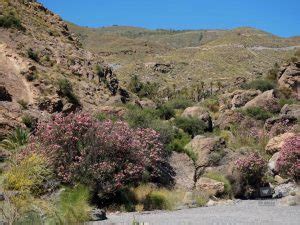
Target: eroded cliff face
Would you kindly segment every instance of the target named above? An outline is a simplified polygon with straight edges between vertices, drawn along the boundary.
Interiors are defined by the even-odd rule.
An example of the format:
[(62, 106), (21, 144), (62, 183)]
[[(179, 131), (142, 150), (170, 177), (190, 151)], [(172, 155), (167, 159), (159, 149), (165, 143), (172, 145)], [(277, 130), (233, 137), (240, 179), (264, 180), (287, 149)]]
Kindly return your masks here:
[[(118, 102), (118, 103), (126, 101), (128, 96), (127, 92), (119, 87), (119, 82), (115, 75), (100, 57), (81, 48), (81, 44), (69, 30), (65, 22), (57, 15), (53, 13), (36, 1), (20, 0), (0, 0), (0, 14), (2, 21), (0, 28), (0, 85), (1, 89), (0, 110), (0, 129), (2, 129), (0, 138), (21, 122), (23, 116), (28, 114), (36, 118), (47, 117), (52, 113), (61, 112), (70, 112), (78, 109), (91, 112), (97, 111), (97, 106)], [(67, 80), (68, 85), (64, 88), (71, 88), (72, 95), (76, 97), (76, 104), (64, 93), (60, 89)], [(1, 98), (5, 94), (11, 98)]]

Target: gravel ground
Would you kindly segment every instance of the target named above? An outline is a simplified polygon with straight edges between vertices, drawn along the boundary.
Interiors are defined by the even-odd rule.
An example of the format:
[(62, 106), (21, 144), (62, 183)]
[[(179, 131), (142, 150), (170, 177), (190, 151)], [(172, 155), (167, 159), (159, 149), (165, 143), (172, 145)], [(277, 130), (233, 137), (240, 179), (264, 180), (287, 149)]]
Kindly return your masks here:
[(285, 206), (279, 205), (278, 201), (274, 200), (249, 200), (245, 201), (239, 201), (231, 205), (215, 206), (180, 210), (172, 212), (161, 211), (138, 213), (129, 213), (111, 214), (107, 215), (108, 220), (100, 222), (89, 223), (95, 225), (132, 225), (134, 220), (140, 222), (140, 225), (195, 225), (210, 224), (219, 225), (223, 224), (238, 225), (248, 224), (254, 225), (258, 224), (287, 225), (300, 224), (300, 206)]

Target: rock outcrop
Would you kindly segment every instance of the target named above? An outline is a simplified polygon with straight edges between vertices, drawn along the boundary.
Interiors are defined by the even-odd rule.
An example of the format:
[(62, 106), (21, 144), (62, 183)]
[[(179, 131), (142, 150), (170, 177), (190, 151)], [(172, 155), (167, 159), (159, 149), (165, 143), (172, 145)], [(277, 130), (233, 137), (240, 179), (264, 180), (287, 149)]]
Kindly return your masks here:
[(220, 128), (221, 129), (225, 130), (230, 128), (233, 124), (240, 123), (242, 122), (245, 117), (244, 116), (242, 113), (232, 110), (226, 110), (226, 111), (220, 114), (218, 118), (215, 122), (215, 126)]
[(225, 188), (224, 187), (224, 183), (222, 182), (217, 181), (209, 178), (203, 177), (202, 177), (197, 181), (196, 186), (196, 190), (199, 191), (203, 192), (212, 196), (218, 195), (223, 193)]
[(293, 133), (285, 133), (278, 136), (276, 136), (269, 140), (269, 141), (265, 148), (266, 152), (270, 154), (273, 154), (280, 151), (284, 143), (287, 139), (292, 137), (296, 135)]
[(274, 90), (270, 90), (265, 92), (264, 92), (248, 102), (247, 102), (243, 108), (244, 109), (256, 107), (259, 107), (268, 111), (275, 112), (279, 112), (280, 110), (280, 106), (278, 102), (278, 100), (275, 95)]
[(286, 89), (290, 90), (293, 96), (297, 98), (299, 101), (300, 97), (300, 62), (296, 62), (290, 64), (286, 67), (283, 68), (278, 75), (278, 82), (279, 88)]
[(175, 187), (184, 190), (189, 191), (193, 189), (194, 187), (194, 181), (195, 167), (193, 162), (186, 154), (173, 152), (171, 157), (170, 160), (170, 164), (174, 170), (175, 174), (174, 180), (175, 184)]
[(280, 112), (281, 115), (289, 116), (290, 117), (294, 117), (298, 119), (296, 120), (300, 120), (300, 105), (298, 104), (293, 104), (289, 105), (287, 104), (283, 106)]
[(184, 117), (193, 117), (203, 121), (204, 122), (206, 126), (206, 130), (208, 131), (212, 131), (213, 126), (212, 121), (212, 119), (209, 113), (209, 111), (202, 107), (198, 106), (192, 106), (194, 107), (189, 107), (185, 109), (181, 116)]
[(280, 115), (275, 117), (267, 119), (264, 125), (264, 129), (266, 132), (270, 137), (274, 137), (287, 132), (292, 132), (297, 130), (297, 127), (300, 125), (297, 125), (297, 118), (296, 118), (292, 116), (282, 115)]
[(257, 90), (236, 90), (235, 92), (223, 94), (220, 99), (220, 111), (222, 111), (222, 112), (227, 109), (234, 109), (239, 108), (243, 106), (248, 102), (260, 94), (261, 94), (261, 91)]

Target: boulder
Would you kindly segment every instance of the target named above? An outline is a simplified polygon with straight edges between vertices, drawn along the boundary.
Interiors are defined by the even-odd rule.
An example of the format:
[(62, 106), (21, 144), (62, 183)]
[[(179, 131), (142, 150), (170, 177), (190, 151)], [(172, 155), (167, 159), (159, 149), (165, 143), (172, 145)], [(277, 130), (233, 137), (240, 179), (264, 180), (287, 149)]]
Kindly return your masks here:
[(291, 182), (287, 183), (281, 184), (275, 187), (274, 190), (273, 198), (280, 198), (288, 196), (291, 192), (295, 192), (297, 188), (297, 186), (294, 182)]
[(67, 103), (63, 106), (62, 111), (63, 113), (67, 114), (73, 112), (75, 112), (76, 111), (78, 107), (74, 104), (70, 103)]
[(234, 109), (239, 108), (243, 106), (248, 102), (260, 94), (261, 94), (261, 91), (257, 90), (236, 90), (235, 92), (223, 94), (220, 99), (220, 111), (222, 111), (228, 109)]
[(268, 163), (268, 167), (271, 172), (276, 172), (276, 164), (279, 157), (279, 152), (276, 152), (271, 158)]
[(287, 104), (283, 106), (280, 112), (281, 115), (284, 115), (297, 118), (299, 121), (300, 119), (300, 106), (299, 104), (295, 104), (289, 105)]
[(174, 182), (175, 180), (175, 187), (179, 189), (182, 189), (188, 191), (192, 190), (194, 186), (194, 179), (195, 167), (192, 160), (186, 155), (187, 154), (181, 153), (173, 152), (171, 157), (169, 161), (175, 173)]
[(100, 221), (105, 220), (107, 219), (106, 215), (106, 211), (102, 209), (93, 209), (92, 211), (91, 209), (90, 216), (92, 221)]
[(294, 96), (298, 99), (300, 99), (300, 62), (295, 62), (297, 63), (292, 63), (283, 70), (279, 75), (278, 84), (279, 88), (285, 88), (291, 90), (293, 96)]
[(97, 111), (97, 112), (105, 114), (110, 116), (114, 116), (119, 118), (123, 118), (126, 113), (127, 109), (122, 107), (108, 106), (101, 106)]
[(193, 150), (197, 155), (197, 159), (195, 163), (196, 167), (211, 166), (216, 165), (219, 161), (224, 156), (225, 152), (224, 150), (226, 146), (225, 140), (220, 137), (207, 137), (199, 135), (192, 139), (190, 143), (187, 144), (185, 148)]
[(50, 113), (61, 112), (63, 109), (63, 103), (59, 96), (58, 95), (54, 95), (54, 96), (47, 97), (42, 99), (38, 102), (38, 106), (39, 110), (46, 111)]
[(246, 109), (255, 107), (259, 107), (265, 110), (273, 112), (279, 112), (280, 110), (280, 105), (275, 95), (274, 90), (269, 90), (265, 92), (264, 92), (261, 94), (260, 94), (253, 99), (246, 103), (243, 109)]
[(223, 193), (225, 188), (224, 187), (224, 183), (222, 182), (217, 181), (209, 178), (203, 177), (201, 177), (197, 182), (195, 188), (198, 191), (204, 192), (211, 196), (213, 196), (218, 195)]
[(4, 86), (0, 86), (0, 101), (6, 101), (10, 102), (12, 101), (12, 97), (11, 95)]
[(153, 100), (148, 99), (144, 99), (142, 100), (138, 100), (137, 99), (136, 104), (142, 108), (143, 109), (156, 109), (157, 106), (156, 106), (155, 102), (151, 101)]
[(209, 113), (205, 108), (198, 106), (192, 106), (194, 107), (189, 107), (185, 109), (181, 116), (184, 117), (193, 117), (203, 121), (204, 122), (206, 126), (206, 130), (208, 131), (212, 131), (212, 119)]
[(286, 139), (287, 139), (296, 135), (293, 133), (285, 133), (271, 138), (265, 148), (266, 152), (270, 154), (273, 154), (280, 151)]
[(218, 118), (215, 123), (215, 126), (218, 127), (223, 130), (226, 129), (230, 129), (230, 127), (232, 124), (239, 123), (245, 118), (242, 113), (232, 110), (226, 110), (225, 112), (221, 113), (221, 114)]
[(279, 175), (275, 175), (274, 180), (276, 183), (280, 185), (281, 184), (287, 183), (289, 180), (290, 179), (284, 179), (280, 176)]
[(267, 119), (264, 125), (264, 129), (269, 136), (272, 137), (289, 132), (292, 132), (297, 130), (297, 118), (296, 118), (292, 116), (284, 115), (280, 115), (275, 117)]

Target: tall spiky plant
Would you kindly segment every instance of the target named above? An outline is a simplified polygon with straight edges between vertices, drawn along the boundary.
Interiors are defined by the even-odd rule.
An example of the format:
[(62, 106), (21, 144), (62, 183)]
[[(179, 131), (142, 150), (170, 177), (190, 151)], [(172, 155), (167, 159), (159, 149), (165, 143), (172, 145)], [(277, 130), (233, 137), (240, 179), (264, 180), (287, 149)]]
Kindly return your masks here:
[(14, 150), (18, 148), (27, 144), (28, 143), (29, 135), (28, 131), (18, 127), (18, 128), (5, 139), (0, 142), (0, 147), (1, 147), (8, 150)]

